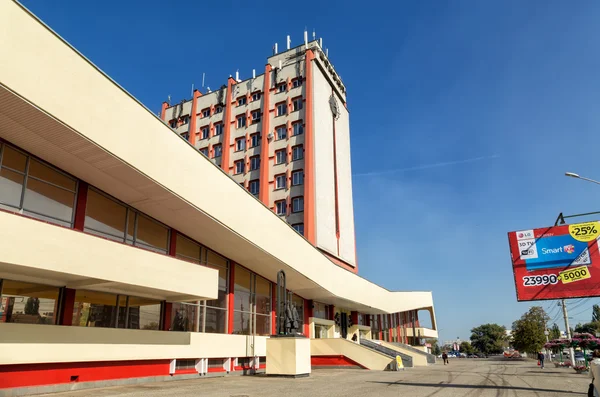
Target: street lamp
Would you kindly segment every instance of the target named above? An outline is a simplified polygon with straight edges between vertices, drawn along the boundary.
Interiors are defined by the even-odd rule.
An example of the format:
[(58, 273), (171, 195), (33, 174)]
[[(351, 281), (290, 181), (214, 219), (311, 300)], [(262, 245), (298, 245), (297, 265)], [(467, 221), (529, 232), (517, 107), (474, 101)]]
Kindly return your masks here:
[(599, 184), (600, 186), (600, 182), (592, 179), (583, 177), (576, 173), (568, 172), (567, 173), (566, 171), (565, 176), (583, 180), (597, 184)]
[[(544, 333), (546, 337), (546, 341), (548, 344), (549, 339), (549, 335), (550, 333), (548, 329), (547, 328), (544, 332)], [(552, 359), (552, 354), (550, 353), (549, 352), (547, 348), (546, 349), (546, 356), (549, 356), (549, 360), (551, 363)]]

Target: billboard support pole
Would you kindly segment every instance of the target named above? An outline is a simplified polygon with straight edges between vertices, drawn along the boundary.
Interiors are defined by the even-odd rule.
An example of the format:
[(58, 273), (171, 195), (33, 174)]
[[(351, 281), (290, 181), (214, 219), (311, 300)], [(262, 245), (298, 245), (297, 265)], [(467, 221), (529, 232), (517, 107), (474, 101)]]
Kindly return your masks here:
[[(562, 308), (564, 319), (566, 330), (566, 335), (569, 340), (570, 340), (572, 336), (571, 336), (568, 318), (568, 313), (566, 304), (565, 299), (561, 299)], [(574, 350), (572, 346), (569, 349), (569, 356), (571, 361), (571, 365), (574, 366), (576, 365), (575, 360)]]

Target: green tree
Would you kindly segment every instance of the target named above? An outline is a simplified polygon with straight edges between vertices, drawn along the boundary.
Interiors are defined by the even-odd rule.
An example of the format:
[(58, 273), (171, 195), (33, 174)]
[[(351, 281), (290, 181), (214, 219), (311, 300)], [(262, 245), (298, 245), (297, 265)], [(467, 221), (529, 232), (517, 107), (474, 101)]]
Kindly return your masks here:
[(560, 330), (557, 324), (555, 322), (552, 327), (549, 331), (549, 339), (551, 340), (555, 339), (559, 339), (561, 336)]
[(593, 322), (586, 323), (582, 324), (577, 324), (574, 330), (574, 332), (579, 333), (589, 333), (593, 335), (600, 329), (600, 321), (598, 322), (593, 321)]
[(472, 347), (481, 352), (487, 354), (502, 353), (503, 349), (503, 343), (506, 338), (506, 328), (497, 324), (483, 324), (471, 330), (472, 334), (470, 339)]
[(426, 339), (426, 341), (425, 342), (430, 344), (431, 346), (431, 350), (432, 354), (437, 355), (441, 354), (441, 349), (438, 343), (437, 339)]
[(542, 350), (542, 348), (546, 341), (546, 337), (544, 333), (545, 329), (545, 325), (549, 318), (542, 307), (534, 306), (518, 320), (513, 323), (512, 327), (513, 347), (520, 351), (534, 354), (534, 353)]
[(25, 303), (24, 313), (30, 315), (38, 315), (39, 313), (39, 305), (40, 303), (38, 298), (33, 297), (29, 297), (27, 300), (26, 305)]
[(600, 322), (600, 306), (596, 304), (594, 304), (592, 310), (593, 308), (592, 318), (592, 322)]
[(472, 354), (474, 351), (473, 347), (470, 342), (464, 341), (460, 343), (460, 352), (467, 354)]

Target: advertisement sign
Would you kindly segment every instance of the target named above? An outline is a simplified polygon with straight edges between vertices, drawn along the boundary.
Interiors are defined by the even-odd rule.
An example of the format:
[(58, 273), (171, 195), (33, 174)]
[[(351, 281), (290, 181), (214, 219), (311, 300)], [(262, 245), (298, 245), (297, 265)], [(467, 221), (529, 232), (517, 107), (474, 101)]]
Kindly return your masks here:
[(576, 224), (509, 232), (508, 236), (518, 301), (524, 301), (569, 298), (600, 296), (600, 255), (598, 251), (598, 240), (600, 236), (600, 222), (596, 221)]

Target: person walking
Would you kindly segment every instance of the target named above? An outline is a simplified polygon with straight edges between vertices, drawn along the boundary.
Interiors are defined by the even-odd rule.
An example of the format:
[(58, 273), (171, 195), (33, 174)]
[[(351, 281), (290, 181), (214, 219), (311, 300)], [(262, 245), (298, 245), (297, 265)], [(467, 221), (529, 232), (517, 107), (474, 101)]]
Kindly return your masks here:
[(545, 357), (543, 353), (541, 352), (538, 353), (538, 358), (539, 364), (541, 367), (541, 369), (544, 369), (544, 361)]
[(443, 352), (442, 357), (444, 364), (444, 365), (449, 364), (448, 357), (447, 353), (445, 352)]

